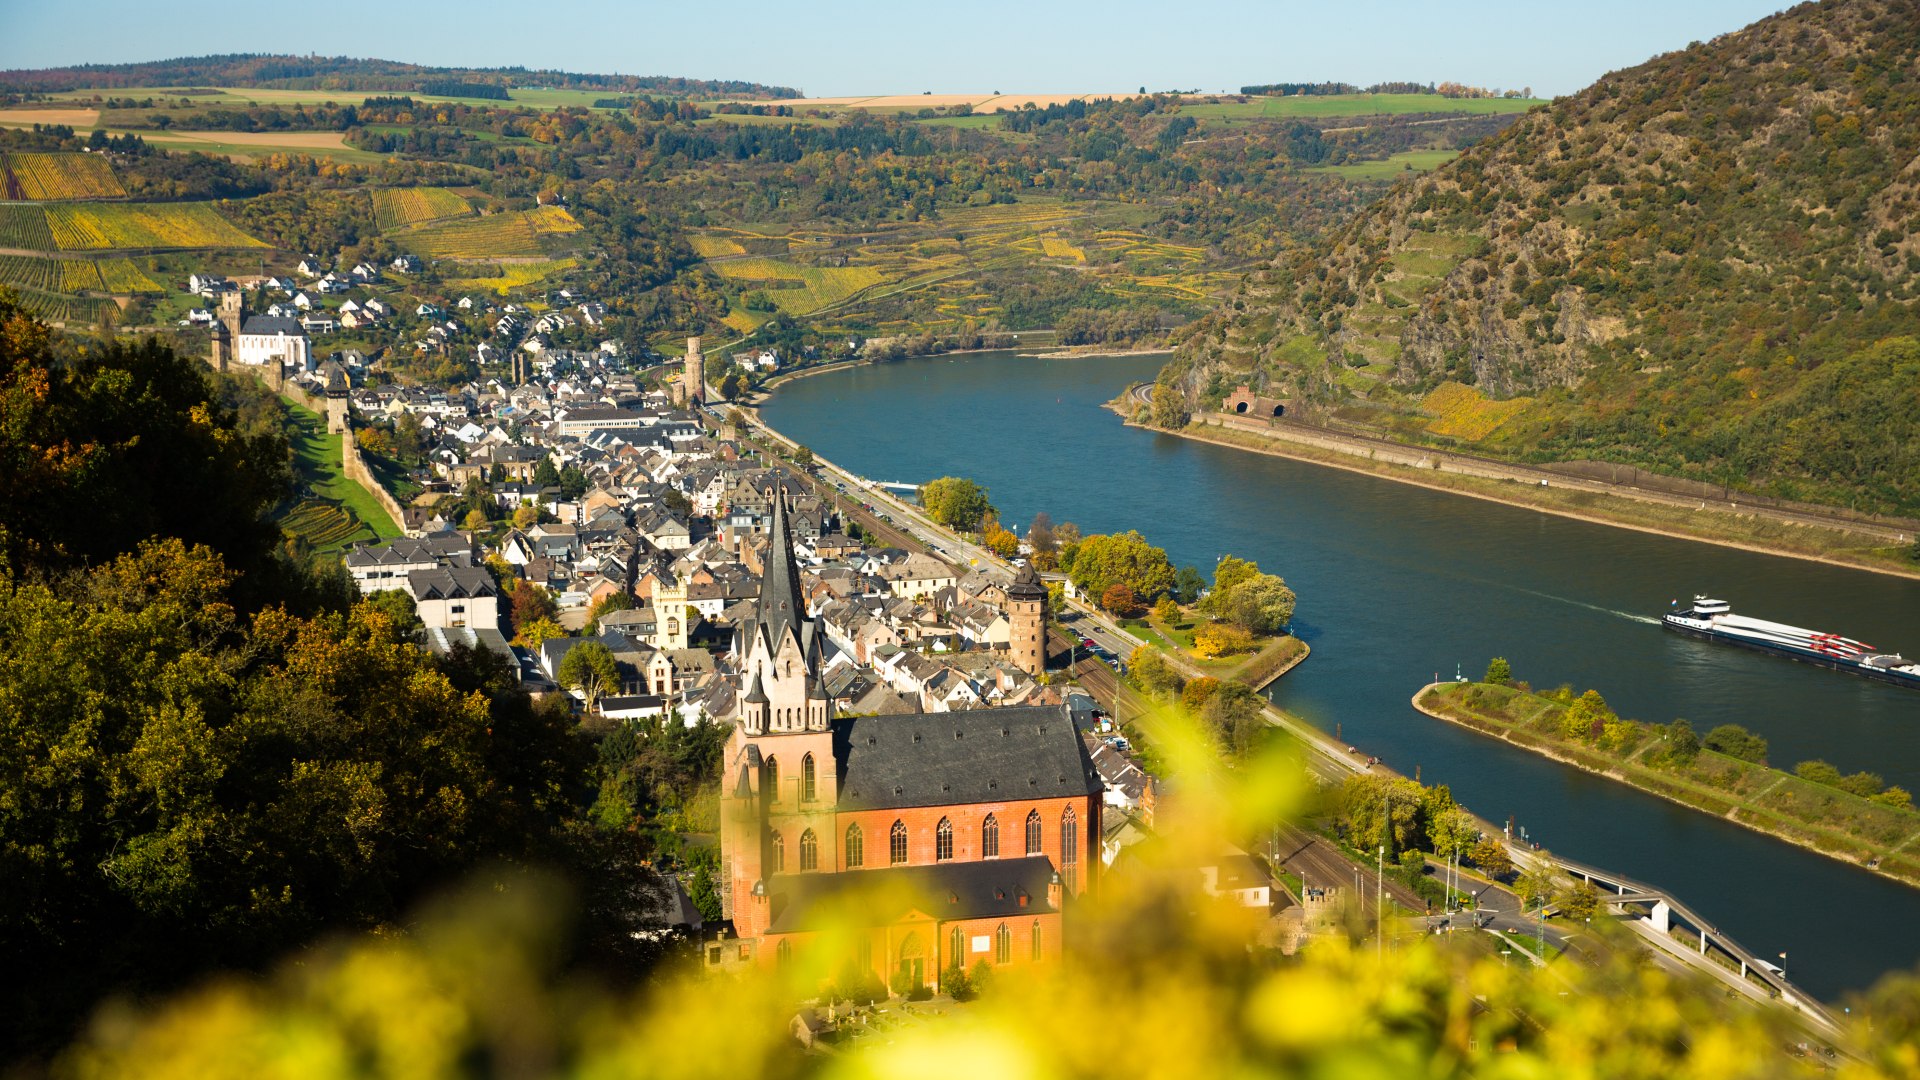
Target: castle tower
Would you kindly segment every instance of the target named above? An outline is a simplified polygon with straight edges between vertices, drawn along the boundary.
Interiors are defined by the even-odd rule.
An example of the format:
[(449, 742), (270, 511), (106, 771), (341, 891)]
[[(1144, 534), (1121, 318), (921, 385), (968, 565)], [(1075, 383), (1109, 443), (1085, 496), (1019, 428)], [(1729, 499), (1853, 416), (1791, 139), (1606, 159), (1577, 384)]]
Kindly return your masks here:
[(1034, 676), (1044, 674), (1047, 655), (1046, 644), (1046, 611), (1048, 594), (1045, 586), (1029, 562), (1022, 566), (1008, 589), (1009, 616), (1011, 625), (1010, 636), (1010, 658), (1016, 667)]
[(684, 581), (669, 582), (664, 578), (653, 587), (652, 602), (655, 610), (657, 647), (663, 651), (689, 648), (690, 620), (687, 604), (688, 587)]
[(233, 336), (225, 322), (217, 320), (212, 324), (209, 361), (211, 367), (218, 372), (226, 373), (232, 360)]
[(237, 344), (241, 333), (244, 313), (244, 296), (235, 288), (221, 293), (218, 303), (217, 316), (218, 321), (225, 326), (231, 341)]
[(696, 408), (704, 402), (704, 360), (701, 350), (701, 337), (691, 335), (687, 340), (686, 358), (682, 392), (685, 405), (688, 409)]

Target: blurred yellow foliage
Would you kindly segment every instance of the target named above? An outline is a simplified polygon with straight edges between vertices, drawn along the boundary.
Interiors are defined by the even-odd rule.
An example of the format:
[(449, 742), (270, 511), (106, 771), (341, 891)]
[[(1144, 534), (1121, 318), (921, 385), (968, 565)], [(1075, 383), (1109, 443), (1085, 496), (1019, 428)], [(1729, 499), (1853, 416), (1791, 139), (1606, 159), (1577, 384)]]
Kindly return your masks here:
[[(110, 1007), (57, 1069), (70, 1078), (294, 1078), (515, 1076), (746, 1078), (812, 1075), (864, 1078), (996, 1077), (1300, 1077), (1731, 1078), (1795, 1074), (1786, 1019), (1670, 976), (1619, 948), (1604, 966), (1509, 967), (1470, 936), (1404, 938), (1384, 953), (1351, 946), (1345, 934), (1315, 939), (1294, 958), (1250, 948), (1245, 911), (1200, 894), (1191, 853), (1261, 835), (1305, 796), (1298, 762), (1272, 752), (1230, 769), (1194, 725), (1167, 716), (1154, 740), (1181, 783), (1161, 811), (1156, 838), (1069, 913), (1071, 954), (1061, 965), (998, 976), (981, 1000), (931, 1016), (890, 1007), (885, 1026), (824, 1053), (802, 1053), (787, 1032), (796, 1008), (828, 979), (844, 926), (782, 968), (726, 977), (675, 971), (634, 995), (604, 991), (555, 969), (557, 886), (532, 880), (448, 900), (423, 916), (416, 930), (337, 943), (291, 962), (271, 979), (223, 981), (141, 1014)], [(1880, 1068), (1848, 1064), (1844, 1076), (1911, 1075), (1912, 1056), (1894, 1047)]]

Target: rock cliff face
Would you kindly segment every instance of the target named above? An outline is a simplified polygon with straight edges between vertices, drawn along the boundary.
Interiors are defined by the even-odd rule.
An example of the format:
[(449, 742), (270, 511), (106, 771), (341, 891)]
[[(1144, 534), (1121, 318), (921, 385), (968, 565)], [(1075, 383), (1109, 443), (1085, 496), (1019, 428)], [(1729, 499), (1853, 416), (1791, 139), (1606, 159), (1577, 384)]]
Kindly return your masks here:
[(1913, 333), (1920, 261), (1920, 0), (1837, 0), (1800, 6), (1739, 31), (1607, 76), (1586, 90), (1537, 109), (1433, 173), (1409, 181), (1338, 229), (1249, 276), (1227, 305), (1192, 328), (1165, 377), (1205, 408), (1241, 381), (1316, 411), (1418, 428), (1423, 396), (1446, 381), (1467, 384), (1489, 399), (1532, 398), (1483, 448), (1542, 456), (1610, 456), (1673, 471), (1785, 487), (1845, 487), (1841, 476), (1752, 476), (1739, 452), (1770, 404), (1791, 398), (1813, 370), (1889, 336)]

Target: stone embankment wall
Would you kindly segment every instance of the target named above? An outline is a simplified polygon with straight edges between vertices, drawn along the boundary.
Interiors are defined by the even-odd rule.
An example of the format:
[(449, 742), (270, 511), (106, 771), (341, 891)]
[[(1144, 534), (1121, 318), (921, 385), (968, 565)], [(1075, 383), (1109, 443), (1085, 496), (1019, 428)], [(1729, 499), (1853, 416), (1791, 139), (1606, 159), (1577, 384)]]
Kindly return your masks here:
[(345, 427), (342, 432), (343, 475), (367, 490), (392, 519), (395, 526), (405, 532), (406, 520), (403, 509), (395, 498), (378, 480), (371, 471), (358, 448), (356, 439), (350, 427)]
[(324, 417), (328, 433), (342, 435), (342, 474), (364, 488), (390, 516), (396, 528), (405, 531), (406, 521), (403, 509), (395, 498), (376, 478), (364, 460), (348, 420), (348, 404), (346, 400), (312, 394), (299, 385), (271, 377), (262, 365), (234, 365), (226, 369), (230, 372), (247, 372), (290, 401)]

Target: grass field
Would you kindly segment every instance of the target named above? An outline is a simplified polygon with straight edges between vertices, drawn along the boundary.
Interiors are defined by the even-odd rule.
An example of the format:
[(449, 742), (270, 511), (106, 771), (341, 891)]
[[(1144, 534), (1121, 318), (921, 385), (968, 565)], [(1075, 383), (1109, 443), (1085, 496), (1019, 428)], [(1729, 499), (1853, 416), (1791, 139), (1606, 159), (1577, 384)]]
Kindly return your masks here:
[(1426, 395), (1419, 406), (1423, 411), (1433, 414), (1434, 418), (1427, 426), (1427, 430), (1435, 434), (1475, 442), (1486, 438), (1508, 420), (1522, 411), (1531, 403), (1531, 398), (1517, 398), (1500, 401), (1488, 400), (1477, 389), (1453, 382), (1445, 382)]
[[(342, 471), (341, 436), (326, 433), (324, 417), (288, 401), (289, 439), (295, 454), (295, 469), (301, 483), (322, 503), (343, 509), (360, 524), (380, 538), (389, 538), (401, 535), (401, 531), (365, 488), (345, 477)], [(348, 541), (335, 541), (336, 546), (344, 546)]]
[(471, 214), (471, 208), (463, 198), (445, 187), (381, 189), (373, 192), (373, 205), (377, 227), (383, 232)]
[(710, 264), (717, 274), (751, 285), (763, 282), (767, 287), (767, 294), (782, 311), (797, 314), (805, 314), (833, 305), (886, 280), (880, 271), (871, 267), (812, 267), (772, 258), (757, 257), (731, 260)]
[(483, 261), (492, 258), (538, 257), (548, 253), (542, 238), (565, 235), (579, 231), (580, 226), (562, 207), (540, 207), (533, 210), (498, 214), (425, 227), (407, 234), (405, 243), (418, 254), (439, 258)]
[(1451, 98), (1426, 94), (1357, 94), (1338, 95), (1273, 97), (1255, 97), (1243, 102), (1224, 102), (1184, 105), (1182, 111), (1191, 116), (1233, 119), (1389, 115), (1420, 113), (1501, 114), (1522, 112), (1544, 102), (1538, 99)]
[(1457, 156), (1460, 151), (1425, 149), (1400, 152), (1382, 160), (1312, 168), (1307, 171), (1338, 175), (1350, 180), (1369, 180), (1392, 179), (1424, 172), (1439, 167)]
[(564, 259), (494, 265), (461, 267), (460, 271), (478, 274), (483, 270), (492, 272), (486, 275), (448, 280), (447, 287), (454, 290), (485, 290), (501, 294), (542, 281), (554, 274), (576, 266), (577, 259)]
[(0, 159), (0, 184), (7, 198), (42, 200), (124, 197), (126, 192), (106, 159), (96, 155), (73, 153), (11, 153)]
[(53, 246), (65, 251), (152, 248), (262, 247), (263, 243), (249, 236), (218, 215), (209, 204), (200, 203), (132, 204), (48, 204), (44, 211)]

